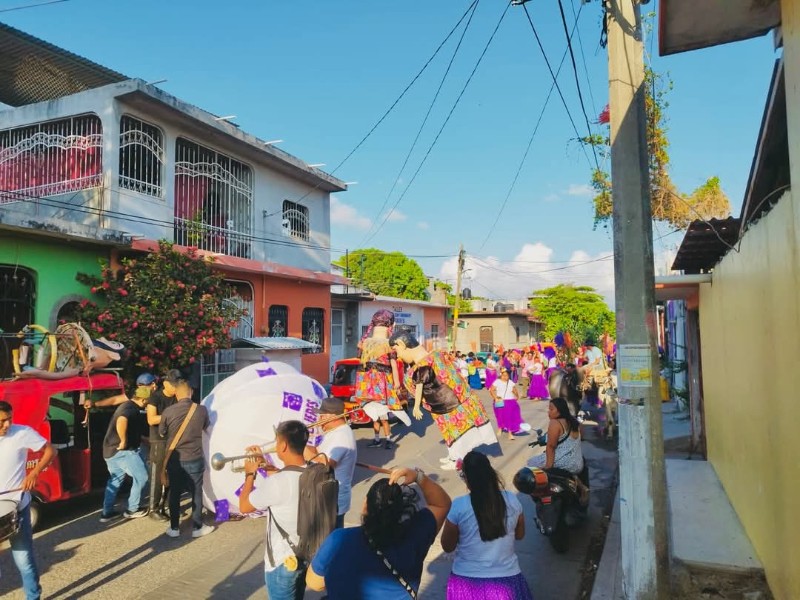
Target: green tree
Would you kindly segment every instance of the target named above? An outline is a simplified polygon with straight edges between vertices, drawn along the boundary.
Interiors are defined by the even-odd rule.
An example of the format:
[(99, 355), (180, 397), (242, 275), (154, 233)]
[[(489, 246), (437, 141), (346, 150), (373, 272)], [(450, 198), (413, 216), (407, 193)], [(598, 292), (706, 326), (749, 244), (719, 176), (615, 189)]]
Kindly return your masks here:
[(412, 259), (399, 252), (386, 252), (373, 248), (352, 250), (348, 256), (341, 256), (334, 264), (345, 268), (348, 275), (355, 284), (376, 294), (415, 300), (427, 300), (428, 280), (419, 264)]
[[(670, 161), (665, 112), (669, 105), (666, 99), (667, 94), (672, 88), (672, 83), (668, 76), (646, 68), (644, 83), (645, 93), (646, 135), (652, 216), (654, 220), (665, 222), (678, 229), (685, 229), (695, 219), (721, 218), (730, 215), (730, 202), (721, 188), (719, 178), (713, 177), (689, 196), (680, 192), (672, 182), (669, 172)], [(611, 174), (603, 169), (592, 169), (591, 184), (595, 192), (593, 200), (595, 228), (598, 224), (607, 225), (613, 215)], [(610, 131), (582, 139), (584, 143), (595, 147), (604, 159), (610, 158)], [(608, 114), (605, 110), (600, 122), (608, 123)]]
[(546, 340), (552, 340), (558, 332), (569, 332), (576, 342), (581, 342), (588, 336), (598, 337), (604, 333), (615, 334), (615, 315), (608, 307), (603, 298), (594, 288), (587, 286), (576, 286), (572, 284), (561, 284), (556, 286), (533, 292), (530, 306), (544, 325), (543, 335)]
[(123, 343), (130, 352), (131, 360), (135, 366), (161, 373), (171, 368), (186, 367), (202, 355), (230, 345), (229, 332), (243, 313), (230, 302), (224, 302), (231, 294), (221, 274), (213, 269), (211, 263), (192, 250), (186, 253), (177, 252), (169, 242), (160, 241), (158, 250), (139, 258), (122, 259), (120, 269), (112, 269), (107, 263), (103, 263), (100, 277), (79, 273), (76, 278), (90, 287), (98, 302), (83, 300), (78, 307), (77, 317), (93, 337), (103, 336)]

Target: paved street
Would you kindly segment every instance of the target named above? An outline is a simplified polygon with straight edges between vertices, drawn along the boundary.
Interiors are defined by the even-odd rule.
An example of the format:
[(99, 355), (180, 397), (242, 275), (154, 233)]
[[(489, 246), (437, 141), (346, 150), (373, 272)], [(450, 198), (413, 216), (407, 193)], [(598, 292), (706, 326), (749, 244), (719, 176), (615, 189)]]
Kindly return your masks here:
[[(44, 528), (35, 537), (45, 596), (50, 599), (161, 598), (204, 598), (235, 599), (264, 598), (263, 565), (264, 520), (252, 519), (222, 524), (213, 534), (201, 539), (191, 540), (186, 522), (180, 539), (169, 539), (163, 534), (164, 526), (147, 518), (103, 525), (98, 522), (100, 496), (68, 506), (45, 517)], [(535, 530), (532, 522), (533, 504), (527, 496), (521, 499), (527, 515), (527, 536), (517, 545), (521, 564), (536, 599), (578, 598), (587, 548), (603, 522), (600, 507), (607, 507), (617, 459), (612, 446), (596, 439), (593, 430), (585, 431), (584, 450), (592, 470), (593, 504), (588, 524), (574, 532), (570, 551), (564, 555), (555, 555), (546, 539)], [(399, 442), (395, 450), (365, 448), (371, 436), (371, 428), (357, 429), (360, 461), (380, 466), (418, 465), (438, 480), (453, 497), (467, 492), (455, 472), (439, 471), (438, 462), (445, 452), (440, 436), (426, 412), (426, 418), (407, 429), (397, 423), (392, 429)], [(534, 452), (527, 446), (530, 436), (518, 436), (516, 441), (501, 440), (500, 445), (485, 449), (493, 458), (493, 465), (501, 472), (510, 488), (513, 474)], [(420, 594), (421, 598), (443, 598), (451, 560), (436, 543), (428, 555)], [(18, 575), (12, 563), (6, 541), (0, 550), (0, 597), (21, 600)], [(366, 492), (375, 474), (357, 467), (352, 506), (345, 524), (356, 525)], [(534, 429), (546, 424), (546, 403), (522, 400), (523, 415)], [(488, 407), (488, 395), (484, 390), (479, 394)], [(321, 596), (309, 593), (308, 599)]]

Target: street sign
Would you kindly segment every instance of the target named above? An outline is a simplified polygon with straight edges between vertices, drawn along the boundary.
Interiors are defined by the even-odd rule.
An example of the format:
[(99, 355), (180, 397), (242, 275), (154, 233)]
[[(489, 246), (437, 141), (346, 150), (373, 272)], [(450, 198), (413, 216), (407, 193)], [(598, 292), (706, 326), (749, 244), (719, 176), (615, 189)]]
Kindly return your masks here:
[(652, 370), (651, 357), (652, 355), (650, 346), (646, 344), (630, 344), (626, 345), (619, 345), (617, 353), (617, 365), (619, 376), (618, 384), (620, 388), (650, 388), (652, 384)]

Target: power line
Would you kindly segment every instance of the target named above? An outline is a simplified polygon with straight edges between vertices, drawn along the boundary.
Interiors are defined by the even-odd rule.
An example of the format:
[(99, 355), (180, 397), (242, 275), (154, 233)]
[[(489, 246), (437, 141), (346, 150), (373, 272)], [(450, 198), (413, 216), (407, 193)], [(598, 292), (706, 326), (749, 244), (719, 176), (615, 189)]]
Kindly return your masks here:
[(370, 241), (380, 230), (387, 221), (389, 217), (403, 199), (416, 179), (423, 167), (453, 114), (488, 50), (511, 5), (512, 4), (508, 3), (486, 44), (473, 69), (452, 106), (448, 114), (416, 170), (403, 191), (375, 231), (365, 242)]
[[(558, 5), (564, 32), (567, 41), (567, 45), (570, 57), (576, 86), (580, 104), (585, 120), (590, 139), (592, 135), (592, 130), (587, 113), (580, 84), (575, 57), (564, 11), (562, 0), (558, 0)], [(591, 146), (598, 172), (600, 170), (599, 163), (597, 156), (595, 145), (593, 143)]]
[[(564, 107), (577, 139), (581, 141), (581, 136), (578, 130), (557, 80), (555, 73), (554, 73), (540, 38), (529, 13), (526, 4), (522, 4), (523, 8), (539, 48), (542, 54), (555, 86)], [(591, 166), (592, 162), (586, 149), (585, 144), (581, 144), (581, 147), (587, 160)], [(595, 154), (595, 165), (599, 170), (599, 164)]]
[[(389, 107), (348, 154), (338, 163), (330, 173), (332, 175), (348, 161), (352, 156), (366, 141), (372, 134), (388, 116), (428, 67), (463, 21), (479, 0), (473, 0), (472, 4), (467, 8), (453, 28), (449, 32), (430, 57), (423, 66)], [(323, 184), (320, 182), (310, 189), (295, 202), (300, 202), (320, 187)]]
[[(551, 85), (536, 123), (511, 184), (494, 221), (490, 227), (484, 240), (479, 248), (479, 251), (484, 248), (501, 217), (513, 191), (525, 163), (535, 137), (538, 131), (553, 92), (555, 88), (555, 83)], [(558, 77), (563, 66), (567, 52), (565, 48), (555, 76)], [(575, 19), (571, 36), (575, 31), (580, 13), (584, 5), (581, 4)]]
[(50, 0), (48, 1), (42, 2), (35, 4), (27, 5), (23, 5), (1, 9), (0, 8), (0, 13), (10, 12), (43, 6), (59, 3), (66, 2), (70, 0)]
[[(449, 63), (443, 75), (422, 122), (410, 147), (407, 153), (400, 169), (382, 205), (376, 214), (376, 219), (380, 217), (388, 203), (391, 196), (400, 180), (402, 173), (407, 165), (437, 100), (468, 30), (477, 9), (479, 0), (473, 3), (474, 8), (462, 32)], [(369, 235), (374, 226), (374, 222), (367, 232), (365, 240), (370, 240)]]
[[(594, 98), (591, 81), (588, 70), (588, 66), (582, 41), (582, 37), (578, 29), (578, 43), (582, 60), (583, 68), (587, 83), (592, 110), (597, 114), (597, 108), (598, 106)], [(576, 23), (580, 14), (580, 10), (583, 6), (584, 2), (581, 2), (577, 15), (574, 6), (574, 2), (569, 3)]]
[(512, 275), (534, 275), (567, 270), (590, 264), (613, 259), (614, 255), (610, 254), (590, 260), (572, 263), (565, 266), (536, 271), (512, 270), (504, 269), (491, 264), (477, 257), (471, 256), (472, 259), (478, 263), (482, 267)]

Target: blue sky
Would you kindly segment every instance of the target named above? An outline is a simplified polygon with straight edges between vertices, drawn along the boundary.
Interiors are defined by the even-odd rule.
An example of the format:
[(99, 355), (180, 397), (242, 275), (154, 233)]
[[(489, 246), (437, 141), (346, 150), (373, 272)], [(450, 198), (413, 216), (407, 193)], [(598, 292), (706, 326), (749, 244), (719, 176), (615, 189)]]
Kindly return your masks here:
[[(474, 294), (496, 297), (521, 297), (532, 290), (564, 280), (591, 285), (612, 297), (612, 263), (601, 259), (611, 252), (610, 232), (592, 229), (591, 198), (587, 190), (590, 168), (557, 95), (553, 95), (520, 177), (496, 228), (492, 229), (552, 82), (521, 7), (510, 8), (484, 58), (411, 188), (404, 190), (455, 101), (506, 5), (503, 0), (481, 0), (426, 126), (393, 195), (388, 194), (453, 53), (460, 29), (368, 141), (335, 174), (344, 180), (359, 182), (333, 200), (332, 247), (338, 251), (360, 247), (374, 223), (404, 194), (396, 209), (367, 245), (418, 256), (427, 273), (453, 279), (459, 242), (469, 254), (467, 280)], [(280, 147), (310, 163), (325, 163), (328, 170), (338, 164), (393, 102), (470, 5), (472, 0), (409, 0), (393, 3), (358, 0), (277, 1), (251, 0), (224, 3), (201, 0), (73, 0), (63, 3), (0, 14), (1, 21), (131, 76), (150, 81), (168, 79), (160, 88), (219, 115), (237, 115), (236, 124), (264, 139), (284, 139)], [(673, 180), (686, 193), (713, 175), (719, 176), (738, 216), (776, 53), (770, 35), (759, 39), (653, 60), (655, 70), (668, 71), (674, 83), (668, 110)], [(563, 0), (569, 25), (580, 8), (578, 27), (589, 78), (587, 83), (579, 44), (574, 46), (589, 117), (593, 122), (608, 100), (606, 51), (599, 47), (601, 13), (598, 1), (582, 6), (578, 0)], [(527, 3), (554, 70), (566, 46), (556, 0)], [(581, 136), (586, 133), (568, 58), (558, 79)], [(657, 254), (680, 242), (680, 233), (655, 242)], [(0, 10), (24, 4), (26, 0), (0, 0)], [(655, 236), (669, 232), (661, 225)], [(657, 9), (653, 1), (644, 10)]]

